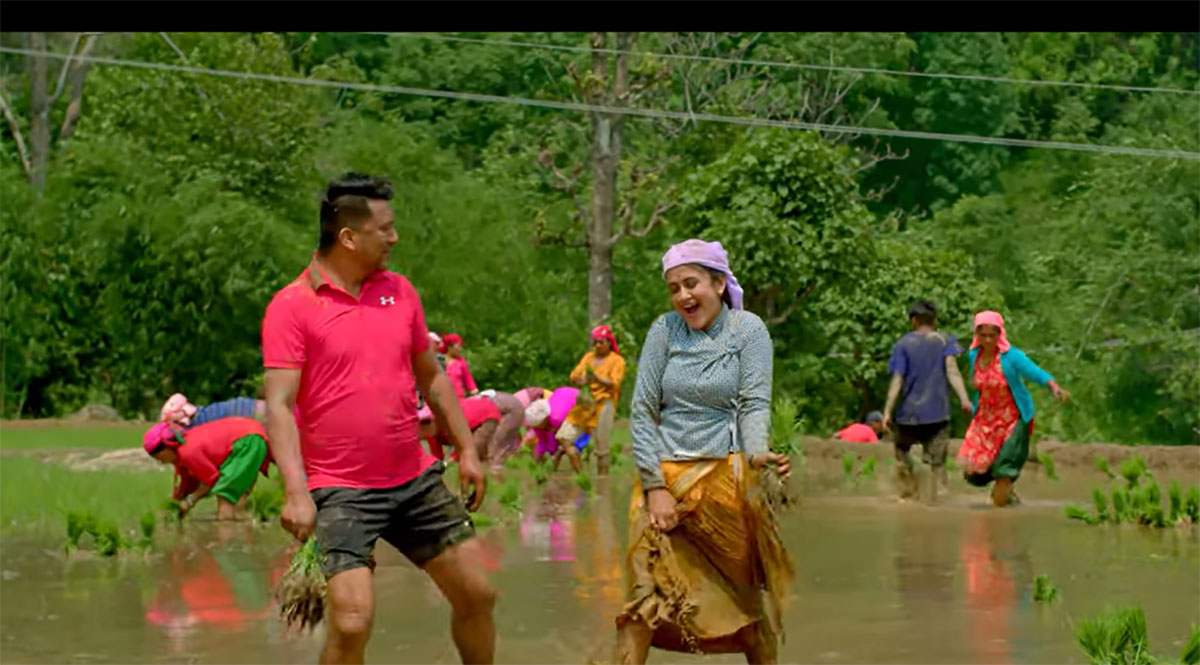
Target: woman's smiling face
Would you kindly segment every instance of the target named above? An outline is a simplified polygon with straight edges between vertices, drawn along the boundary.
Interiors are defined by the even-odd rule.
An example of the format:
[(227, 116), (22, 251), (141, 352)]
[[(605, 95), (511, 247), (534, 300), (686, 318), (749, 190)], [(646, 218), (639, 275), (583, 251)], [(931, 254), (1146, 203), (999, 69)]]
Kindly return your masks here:
[(706, 330), (721, 312), (721, 298), (725, 288), (725, 279), (723, 275), (715, 277), (705, 268), (692, 264), (685, 264), (673, 268), (666, 273), (665, 277), (671, 297), (672, 306), (683, 318), (689, 327), (698, 330)]

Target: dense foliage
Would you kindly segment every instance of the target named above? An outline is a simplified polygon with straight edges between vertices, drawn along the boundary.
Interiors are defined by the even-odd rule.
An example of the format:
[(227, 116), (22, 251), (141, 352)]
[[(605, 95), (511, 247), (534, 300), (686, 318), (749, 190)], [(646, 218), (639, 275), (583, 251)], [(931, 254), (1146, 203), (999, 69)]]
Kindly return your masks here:
[[(546, 165), (580, 177), (579, 195), (587, 194), (589, 127), (586, 116), (566, 111), (95, 65), (86, 74), (75, 133), (51, 144), (44, 190), (30, 185), (15, 138), (29, 142), (32, 91), (25, 57), (4, 55), (0, 72), (15, 121), (0, 129), (0, 290), (4, 417), (65, 415), (88, 402), (107, 402), (127, 416), (151, 413), (167, 393), (180, 389), (198, 403), (253, 392), (260, 378), (258, 337), (262, 311), (274, 291), (298, 274), (315, 242), (317, 204), (324, 180), (350, 168), (393, 177), (400, 236), (391, 263), (421, 291), (431, 328), (461, 333), (480, 384), (500, 389), (560, 384), (587, 346), (587, 256), (570, 241), (577, 206)], [(1200, 162), (902, 139), (885, 146), (866, 136), (632, 119), (627, 122), (617, 188), (632, 217), (646, 219), (655, 204), (670, 202), (663, 226), (614, 246), (613, 323), (632, 374), (645, 329), (668, 305), (657, 262), (666, 245), (696, 234), (726, 245), (754, 310), (769, 321), (776, 346), (776, 392), (792, 397), (806, 426), (822, 434), (882, 405), (890, 346), (906, 331), (905, 308), (920, 296), (941, 306), (941, 325), (966, 342), (974, 310), (997, 307), (1008, 317), (1010, 338), (1074, 392), (1075, 403), (1059, 407), (1037, 392), (1040, 432), (1070, 440), (1187, 444), (1200, 442)], [(1200, 96), (767, 67), (723, 67), (643, 56), (629, 61), (642, 106), (824, 122), (1005, 137), (1200, 151)], [(1196, 34), (778, 34), (751, 35), (640, 35), (637, 49), (816, 63), (1196, 90), (1200, 44)], [(589, 71), (589, 54), (383, 34), (172, 34), (189, 64), (220, 69), (555, 100), (579, 98), (576, 76)], [(156, 33), (102, 36), (97, 54), (176, 64), (181, 56)], [(586, 34), (472, 35), (583, 48)], [(67, 95), (49, 109), (50, 124), (62, 123)], [(59, 61), (49, 61), (52, 89)]]

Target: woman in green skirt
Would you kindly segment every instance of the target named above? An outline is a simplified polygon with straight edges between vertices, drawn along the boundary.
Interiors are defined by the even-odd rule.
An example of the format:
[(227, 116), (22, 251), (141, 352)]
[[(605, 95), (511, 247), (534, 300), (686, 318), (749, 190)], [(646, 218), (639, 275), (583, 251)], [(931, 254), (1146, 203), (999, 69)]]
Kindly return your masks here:
[(973, 416), (956, 459), (964, 470), (964, 478), (971, 484), (983, 487), (994, 481), (991, 497), (995, 507), (1004, 507), (1017, 500), (1012, 488), (1027, 460), (1034, 421), (1034, 406), (1032, 397), (1022, 381), (1026, 379), (1048, 388), (1055, 398), (1065, 402), (1070, 394), (1059, 386), (1051, 375), (1033, 362), (1019, 349), (1010, 345), (1006, 338), (1003, 317), (993, 310), (978, 313), (974, 322), (975, 335), (968, 356), (972, 383), (977, 391), (973, 401)]

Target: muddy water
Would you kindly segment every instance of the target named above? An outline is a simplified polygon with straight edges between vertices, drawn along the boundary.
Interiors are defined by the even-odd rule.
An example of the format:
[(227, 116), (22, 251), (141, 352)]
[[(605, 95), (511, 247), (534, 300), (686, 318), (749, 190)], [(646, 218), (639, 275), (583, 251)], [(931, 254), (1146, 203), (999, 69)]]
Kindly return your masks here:
[[(953, 496), (937, 509), (889, 500), (886, 466), (875, 477), (857, 483), (841, 479), (840, 468), (809, 479), (802, 508), (787, 518), (784, 534), (799, 572), (780, 656), (785, 663), (1083, 663), (1067, 622), (1112, 604), (1141, 604), (1146, 610), (1153, 652), (1176, 657), (1190, 623), (1200, 619), (1200, 532), (1089, 527), (1062, 518), (1063, 499), (1082, 499), (1099, 479), (1083, 472), (1054, 483), (1030, 473), (1018, 486), (1025, 504), (1016, 510), (987, 510), (983, 493), (955, 482)], [(164, 536), (156, 553), (113, 561), (65, 558), (49, 543), (6, 538), (0, 563), (0, 657), (5, 663), (42, 662), (288, 663), (316, 661), (322, 637), (283, 634), (269, 592), (288, 562), (287, 539), (279, 530), (196, 522), (182, 534)], [(531, 497), (523, 517), (484, 531), (488, 569), (502, 596), (497, 607), (498, 663), (575, 663), (611, 661), (614, 617), (623, 597), (622, 567), (629, 482), (599, 485), (591, 498), (560, 477), (539, 497)], [(449, 608), (426, 577), (383, 544), (376, 576), (377, 618), (368, 654), (369, 662), (457, 663), (448, 630)], [(1053, 606), (1035, 605), (1030, 596), (1034, 576), (1044, 572), (1059, 588), (1064, 600)], [(704, 657), (652, 652), (651, 662), (745, 662), (736, 655)]]

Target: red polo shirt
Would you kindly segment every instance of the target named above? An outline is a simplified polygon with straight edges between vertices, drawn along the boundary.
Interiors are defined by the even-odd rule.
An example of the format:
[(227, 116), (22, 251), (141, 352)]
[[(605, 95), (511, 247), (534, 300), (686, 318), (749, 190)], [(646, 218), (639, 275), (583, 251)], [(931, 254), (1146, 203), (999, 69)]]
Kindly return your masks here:
[(296, 403), (302, 453), (309, 490), (325, 487), (390, 488), (409, 482), (435, 461), (419, 444), (413, 357), (429, 349), (429, 338), (419, 297), (407, 278), (389, 271), (378, 271), (366, 280), (357, 299), (330, 283), (315, 259), (298, 278), (278, 292), (266, 309), (262, 337), (264, 367), (302, 370)]

